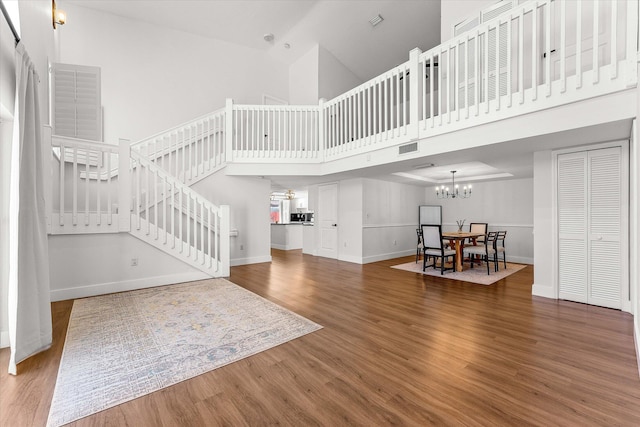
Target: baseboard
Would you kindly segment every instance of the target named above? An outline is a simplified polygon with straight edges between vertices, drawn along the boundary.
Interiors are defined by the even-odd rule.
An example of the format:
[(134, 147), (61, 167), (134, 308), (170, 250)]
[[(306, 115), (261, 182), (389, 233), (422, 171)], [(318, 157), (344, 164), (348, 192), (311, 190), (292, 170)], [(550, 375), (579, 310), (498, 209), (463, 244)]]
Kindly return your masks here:
[(4, 331), (0, 332), (0, 348), (5, 348), (10, 346), (9, 336), (9, 332), (7, 331)]
[(399, 251), (390, 253), (367, 256), (362, 258), (362, 264), (366, 264), (380, 261), (403, 257), (407, 256), (411, 256), (411, 255), (415, 257), (416, 253), (415, 249), (411, 249), (409, 250)]
[(554, 299), (558, 299), (552, 287), (540, 285), (538, 285), (534, 283), (532, 286), (532, 295), (537, 296)]
[(339, 254), (338, 259), (339, 261), (350, 262), (350, 263), (363, 264), (363, 262), (362, 258), (356, 256), (348, 255), (343, 255)]
[(270, 247), (274, 249), (283, 250), (293, 250), (302, 249), (302, 247), (296, 246), (295, 247), (287, 245), (284, 245), (272, 243)]
[(235, 266), (251, 264), (270, 262), (272, 261), (272, 257), (270, 255), (266, 256), (255, 257), (245, 258), (235, 258), (230, 260), (230, 264), (231, 266)]
[(152, 287), (206, 279), (211, 277), (201, 272), (190, 272), (177, 274), (144, 278), (119, 282), (112, 282), (55, 290), (50, 291), (51, 302), (101, 295), (118, 292), (128, 291)]
[(640, 377), (640, 330), (638, 327), (638, 322), (636, 322), (636, 318), (634, 315), (634, 337), (636, 353), (636, 358), (638, 366), (638, 371)]
[(526, 257), (510, 256), (505, 257), (507, 258), (507, 262), (509, 262), (521, 264), (525, 264), (532, 265), (534, 264), (533, 259), (533, 258)]

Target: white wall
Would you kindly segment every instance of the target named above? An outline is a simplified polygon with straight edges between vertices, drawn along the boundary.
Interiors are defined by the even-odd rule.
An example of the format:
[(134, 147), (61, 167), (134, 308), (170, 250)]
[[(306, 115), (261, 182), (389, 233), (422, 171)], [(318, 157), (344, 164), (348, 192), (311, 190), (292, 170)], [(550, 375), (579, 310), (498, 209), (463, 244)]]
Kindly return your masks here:
[(186, 33), (85, 8), (76, 4), (64, 4), (69, 22), (60, 30), (61, 48), (60, 62), (101, 67), (102, 101), (104, 108), (104, 133), (106, 141), (115, 142), (120, 137), (136, 141), (225, 106), (225, 98), (233, 98), (236, 103), (261, 105), (263, 93), (288, 100), (288, 68), (282, 63), (269, 57), (266, 52)]
[(553, 207), (553, 156), (551, 150), (534, 152), (534, 219), (534, 284), (532, 290), (533, 295), (543, 296), (550, 298), (558, 298), (553, 283), (553, 265), (555, 253), (553, 237), (553, 226), (554, 222)]
[(365, 263), (415, 254), (417, 241), (416, 230), (418, 223), (418, 206), (425, 203), (425, 192), (423, 187), (370, 179), (365, 179), (364, 183), (363, 230), (363, 262)]
[[(362, 218), (363, 206), (363, 180), (359, 178), (357, 179), (343, 180), (338, 183), (338, 259), (344, 261), (362, 263), (363, 242), (362, 229), (363, 222)], [(319, 243), (321, 239), (315, 239)]]
[[(51, 300), (56, 301), (163, 285), (207, 278), (207, 275), (126, 233), (116, 234), (68, 235), (49, 236), (50, 279), (51, 283)], [(131, 258), (138, 258), (138, 266), (131, 266)]]
[(507, 261), (532, 264), (534, 256), (533, 231), (534, 206), (533, 179), (516, 179), (508, 180), (484, 182), (473, 185), (473, 195), (467, 199), (437, 199), (433, 186), (426, 189), (426, 204), (435, 205), (442, 205), (443, 221), (443, 231), (453, 231), (457, 229), (456, 221), (465, 219), (465, 230), (471, 222), (483, 222), (488, 223), (489, 231), (507, 230), (506, 248)]
[(270, 201), (271, 185), (270, 180), (251, 177), (245, 177), (227, 176), (223, 170), (195, 184), (192, 188), (216, 205), (230, 205), (230, 228), (238, 230), (238, 236), (230, 239), (230, 250), (231, 266), (236, 265), (266, 262), (271, 262), (270, 247)]
[(453, 37), (453, 26), (469, 17), (477, 15), (482, 10), (489, 6), (498, 2), (500, 0), (441, 0), (441, 41), (447, 41)]
[(319, 98), (324, 98), (328, 100), (332, 99), (360, 85), (363, 81), (359, 78), (332, 54), (332, 53), (320, 46), (318, 51), (319, 55), (318, 88), (318, 92)]
[(315, 105), (321, 97), (329, 100), (354, 88), (363, 82), (358, 77), (327, 50), (321, 46), (316, 45), (289, 67), (289, 92), (291, 104)]
[(319, 46), (316, 45), (295, 62), (289, 66), (289, 102), (293, 105), (314, 105), (318, 103), (319, 95), (318, 89), (319, 51)]

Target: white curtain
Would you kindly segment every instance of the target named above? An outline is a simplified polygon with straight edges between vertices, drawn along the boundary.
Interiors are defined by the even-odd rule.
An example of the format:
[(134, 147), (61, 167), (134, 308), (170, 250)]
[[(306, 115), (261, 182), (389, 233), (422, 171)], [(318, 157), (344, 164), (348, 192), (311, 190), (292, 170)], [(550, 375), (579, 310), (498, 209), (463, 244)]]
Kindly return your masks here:
[(10, 200), (10, 262), (8, 303), (9, 319), (9, 334), (11, 350), (9, 368), (9, 374), (17, 374), (16, 365), (32, 355), (50, 347), (52, 342), (52, 328), (50, 300), (48, 251), (46, 230), (44, 161), (42, 147), (42, 129), (39, 106), (38, 91), (38, 77), (33, 64), (21, 43), (16, 48), (16, 84), (15, 107), (11, 167)]

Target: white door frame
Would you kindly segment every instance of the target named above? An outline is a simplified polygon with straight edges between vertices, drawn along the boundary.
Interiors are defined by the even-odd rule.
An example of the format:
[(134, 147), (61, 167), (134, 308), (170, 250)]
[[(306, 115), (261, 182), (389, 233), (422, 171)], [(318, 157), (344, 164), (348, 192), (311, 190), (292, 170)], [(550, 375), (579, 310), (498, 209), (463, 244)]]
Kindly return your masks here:
[[(335, 259), (339, 259), (339, 227), (338, 220), (339, 208), (338, 204), (339, 196), (339, 182), (330, 182), (328, 183), (320, 184), (318, 187), (318, 208), (315, 215), (315, 227), (317, 227), (316, 240), (316, 254), (319, 256)], [(328, 251), (324, 251), (322, 247), (323, 217), (324, 214), (321, 202), (321, 192), (323, 186), (335, 186), (336, 198), (336, 217), (332, 223), (331, 227), (335, 228), (335, 249), (334, 253), (329, 253)]]
[[(552, 203), (553, 227), (552, 232), (553, 236), (552, 255), (552, 279), (553, 293), (558, 300), (559, 296), (559, 285), (558, 281), (559, 269), (559, 265), (558, 258), (559, 254), (558, 245), (559, 238), (558, 221), (557, 187), (558, 181), (558, 156), (562, 154), (584, 151), (595, 150), (614, 147), (621, 147), (622, 155), (622, 182), (626, 184), (628, 190), (630, 185), (629, 164), (629, 140), (620, 140), (596, 144), (576, 147), (552, 151), (552, 158), (553, 165), (552, 186)], [(621, 210), (622, 220), (621, 240), (622, 276), (621, 310), (630, 313), (632, 309), (630, 296), (629, 273), (629, 191), (622, 192), (621, 204), (627, 208)]]

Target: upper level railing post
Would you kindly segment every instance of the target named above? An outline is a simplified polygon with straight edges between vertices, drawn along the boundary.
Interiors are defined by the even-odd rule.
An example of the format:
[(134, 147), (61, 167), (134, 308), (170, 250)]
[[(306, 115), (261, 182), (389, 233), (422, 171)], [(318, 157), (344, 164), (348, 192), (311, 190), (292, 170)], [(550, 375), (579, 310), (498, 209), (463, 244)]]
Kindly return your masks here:
[(423, 50), (415, 48), (410, 51), (409, 68), (410, 89), (409, 98), (409, 119), (408, 134), (411, 139), (417, 139), (419, 130), (419, 110), (421, 89), (421, 85), (419, 61), (419, 57)]
[(234, 132), (233, 125), (233, 101), (230, 97), (226, 99), (225, 108), (225, 158), (227, 163), (232, 162), (233, 158), (233, 136)]
[(325, 127), (324, 104), (327, 101), (323, 98), (319, 99), (318, 107), (319, 111), (318, 112), (318, 160), (323, 162), (325, 158), (325, 149), (326, 145), (325, 136)]
[(125, 139), (120, 139), (119, 142), (118, 177), (118, 211), (119, 231), (124, 232), (130, 231), (131, 205), (131, 182), (130, 159), (130, 149), (131, 151), (129, 140)]

